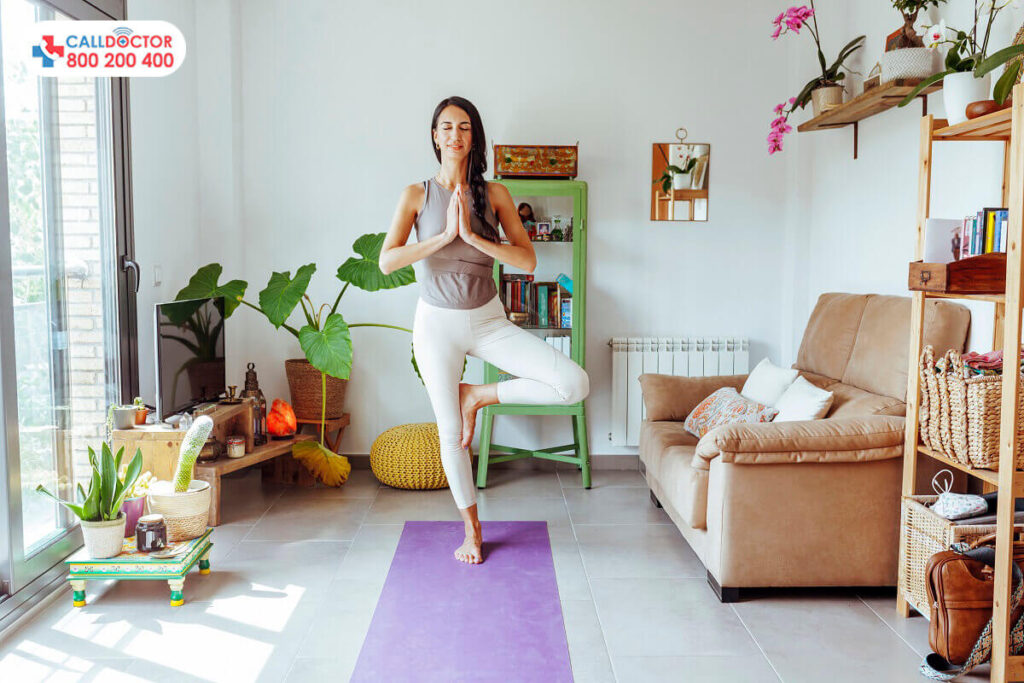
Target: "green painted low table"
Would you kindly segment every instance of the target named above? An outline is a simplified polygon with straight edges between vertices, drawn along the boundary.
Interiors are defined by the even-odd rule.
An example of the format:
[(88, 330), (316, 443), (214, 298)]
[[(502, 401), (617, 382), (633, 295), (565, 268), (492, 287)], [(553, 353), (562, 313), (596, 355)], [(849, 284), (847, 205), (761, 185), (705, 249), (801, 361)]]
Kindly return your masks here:
[(148, 553), (138, 552), (135, 537), (124, 539), (121, 555), (105, 559), (94, 559), (89, 557), (84, 547), (65, 561), (69, 569), (68, 579), (73, 591), (73, 604), (76, 608), (85, 606), (85, 581), (89, 579), (142, 580), (166, 580), (170, 588), (170, 606), (176, 607), (184, 604), (183, 589), (185, 576), (198, 561), (200, 574), (208, 574), (210, 570), (209, 555), (213, 545), (209, 538), (214, 529), (208, 528), (205, 533), (195, 539), (168, 544), (169, 548), (184, 544), (190, 547), (183, 554), (165, 559), (154, 559)]

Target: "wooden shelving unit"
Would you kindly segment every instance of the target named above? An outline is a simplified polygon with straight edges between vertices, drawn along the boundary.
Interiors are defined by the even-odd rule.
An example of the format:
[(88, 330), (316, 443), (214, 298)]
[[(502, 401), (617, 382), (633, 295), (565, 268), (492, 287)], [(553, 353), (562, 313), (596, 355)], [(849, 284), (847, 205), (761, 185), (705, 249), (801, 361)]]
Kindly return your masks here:
[[(935, 459), (945, 465), (965, 472), (1002, 491), (997, 504), (997, 533), (994, 595), (991, 681), (1024, 680), (1024, 656), (1011, 656), (1009, 650), (1012, 544), (1014, 500), (1024, 489), (1024, 473), (1014, 468), (1014, 455), (1017, 448), (1016, 409), (1021, 388), (1017, 371), (1003, 373), (1000, 424), (999, 472), (970, 468), (923, 447), (919, 442), (920, 378), (917, 367), (921, 352), (925, 302), (927, 298), (958, 298), (993, 302), (995, 307), (994, 340), (1002, 339), (1004, 358), (1016, 359), (1020, 353), (1022, 325), (1022, 287), (1024, 220), (1024, 84), (1014, 86), (1013, 108), (951, 126), (945, 121), (925, 114), (921, 122), (916, 260), (923, 259), (926, 221), (929, 217), (933, 143), (943, 141), (1002, 141), (1005, 146), (1002, 191), (1004, 205), (1009, 208), (1005, 293), (1001, 295), (941, 295), (916, 291), (912, 292), (912, 312), (909, 357), (906, 425), (902, 492), (904, 496), (913, 495), (919, 454)], [(910, 607), (900, 592), (897, 599), (897, 609), (902, 616), (909, 616)], [(900, 557), (900, 572), (905, 564)]]
[[(865, 92), (860, 95), (801, 124), (796, 128), (800, 132), (807, 132), (832, 129), (854, 125), (854, 158), (857, 159), (858, 135), (858, 125), (859, 121), (887, 110), (899, 104), (921, 81), (913, 79), (898, 79), (880, 85)], [(941, 89), (941, 82), (924, 89), (921, 93), (923, 112), (926, 115), (926, 95)]]

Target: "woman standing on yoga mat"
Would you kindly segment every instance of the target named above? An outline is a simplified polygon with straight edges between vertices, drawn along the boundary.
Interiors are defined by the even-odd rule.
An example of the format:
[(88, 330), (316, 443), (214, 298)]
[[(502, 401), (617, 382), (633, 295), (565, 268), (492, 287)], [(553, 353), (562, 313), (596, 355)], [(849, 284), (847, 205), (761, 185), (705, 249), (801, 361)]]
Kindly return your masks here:
[[(587, 373), (559, 350), (508, 321), (493, 279), (494, 259), (532, 273), (537, 263), (534, 250), (507, 187), (483, 179), (487, 167), (484, 129), (477, 108), (463, 97), (448, 97), (435, 107), (431, 124), (431, 140), (441, 168), (433, 178), (404, 188), (379, 256), (380, 269), (386, 274), (419, 261), (417, 276), (421, 286), (413, 327), (413, 350), (438, 424), (442, 464), (465, 525), (465, 542), (454, 552), (457, 560), (474, 564), (483, 561), (481, 525), (478, 519), (474, 481), (467, 448), (472, 440), (478, 409), (495, 403), (572, 404), (585, 398), (590, 388)], [(483, 385), (460, 383), (467, 353), (517, 376), (513, 380)], [(499, 222), (510, 244), (501, 244), (498, 228)], [(414, 226), (418, 235), (415, 243), (405, 244)]]

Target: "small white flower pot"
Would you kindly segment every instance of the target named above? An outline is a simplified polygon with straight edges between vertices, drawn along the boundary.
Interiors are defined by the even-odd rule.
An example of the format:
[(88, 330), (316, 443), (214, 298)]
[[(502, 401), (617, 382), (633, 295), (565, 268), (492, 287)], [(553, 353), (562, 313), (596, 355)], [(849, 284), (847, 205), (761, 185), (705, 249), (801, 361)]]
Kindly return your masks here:
[(989, 74), (979, 79), (970, 72), (948, 74), (943, 80), (943, 99), (947, 120), (950, 125), (961, 123), (967, 120), (966, 113), (967, 106), (973, 102), (991, 99), (991, 91)]
[(880, 81), (884, 83), (900, 79), (924, 79), (936, 72), (935, 59), (936, 52), (933, 48), (920, 47), (895, 49), (884, 53), (879, 60), (881, 69)]
[(691, 186), (691, 173), (684, 173), (680, 174), (678, 173), (673, 176), (673, 189), (689, 189)]
[(86, 550), (90, 557), (94, 559), (103, 559), (118, 556), (122, 550), (122, 546), (125, 535), (126, 515), (122, 511), (118, 518), (114, 520), (92, 522), (84, 520), (80, 521)]

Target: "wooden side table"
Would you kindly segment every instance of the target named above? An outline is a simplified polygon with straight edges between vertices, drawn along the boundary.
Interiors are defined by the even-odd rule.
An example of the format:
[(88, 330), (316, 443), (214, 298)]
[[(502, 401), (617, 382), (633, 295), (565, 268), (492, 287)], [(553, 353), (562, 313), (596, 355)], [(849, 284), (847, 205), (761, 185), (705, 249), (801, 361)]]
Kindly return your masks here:
[(89, 579), (142, 580), (166, 580), (170, 588), (170, 606), (176, 607), (184, 604), (183, 592), (185, 576), (198, 562), (200, 574), (210, 574), (210, 553), (213, 544), (209, 539), (213, 529), (208, 528), (200, 537), (188, 541), (169, 543), (168, 547), (176, 547), (183, 544), (189, 547), (183, 554), (165, 559), (156, 559), (137, 550), (135, 537), (124, 539), (121, 554), (113, 558), (93, 559), (89, 557), (84, 547), (65, 561), (69, 571), (68, 579), (73, 591), (73, 606), (85, 607), (85, 581)]
[[(329, 448), (334, 452), (340, 454), (339, 450), (344, 431), (350, 422), (350, 414), (345, 412), (342, 416), (325, 420), (325, 441)], [(301, 434), (303, 426), (308, 425), (313, 425), (312, 431), (317, 439), (319, 439), (319, 433), (320, 419), (313, 419), (297, 418), (298, 430)], [(332, 432), (336, 432), (333, 439), (327, 437)]]
[[(311, 487), (316, 485), (317, 480), (302, 463), (291, 457), (281, 457), (268, 464), (263, 471), (263, 480), (273, 483), (296, 486)], [(340, 445), (345, 428), (349, 425), (351, 415), (345, 412), (342, 416), (325, 420), (325, 444), (332, 451), (339, 454)], [(320, 420), (297, 418), (298, 428), (300, 434), (304, 426), (310, 426), (312, 434), (302, 434), (303, 438), (319, 440), (319, 434)], [(332, 440), (329, 436), (332, 432), (337, 432)]]

